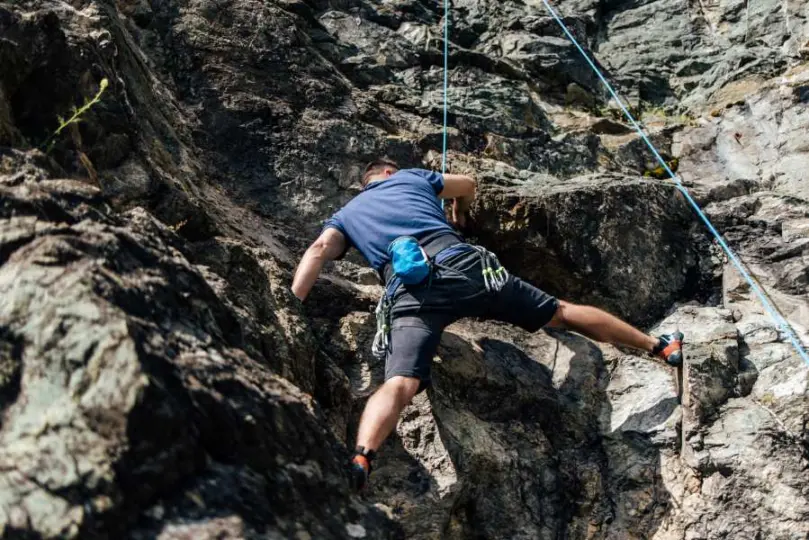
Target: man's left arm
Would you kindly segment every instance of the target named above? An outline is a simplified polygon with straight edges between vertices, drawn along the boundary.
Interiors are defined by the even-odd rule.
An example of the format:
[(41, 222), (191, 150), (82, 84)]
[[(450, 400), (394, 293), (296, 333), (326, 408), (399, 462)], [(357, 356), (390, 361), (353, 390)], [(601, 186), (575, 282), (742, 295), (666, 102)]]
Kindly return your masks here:
[(307, 297), (326, 262), (336, 259), (346, 251), (346, 239), (342, 232), (334, 228), (328, 228), (323, 231), (318, 239), (307, 249), (298, 266), (293, 280), (292, 289), (293, 294), (302, 301)]
[(453, 198), (451, 217), (451, 223), (458, 227), (465, 227), (466, 215), (476, 194), (476, 182), (474, 178), (468, 175), (454, 174), (443, 174), (443, 190), (437, 195), (443, 199)]

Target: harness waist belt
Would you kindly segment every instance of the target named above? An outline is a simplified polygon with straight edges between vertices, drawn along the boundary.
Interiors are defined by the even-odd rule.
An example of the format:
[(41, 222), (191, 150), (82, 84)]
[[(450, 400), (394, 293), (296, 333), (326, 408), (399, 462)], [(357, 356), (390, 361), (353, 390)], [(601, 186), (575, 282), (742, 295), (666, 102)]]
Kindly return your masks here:
[[(429, 258), (432, 259), (443, 250), (456, 245), (465, 243), (453, 234), (444, 234), (431, 240), (425, 245), (421, 246)], [(391, 262), (390, 262), (385, 265), (380, 273), (383, 281), (387, 284), (393, 275)]]

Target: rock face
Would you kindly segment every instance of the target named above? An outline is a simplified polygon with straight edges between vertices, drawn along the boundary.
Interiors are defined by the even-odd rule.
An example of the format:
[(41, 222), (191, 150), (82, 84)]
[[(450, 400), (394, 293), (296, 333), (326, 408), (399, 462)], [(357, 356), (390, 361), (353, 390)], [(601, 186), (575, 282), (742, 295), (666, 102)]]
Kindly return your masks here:
[[(363, 506), (349, 494), (341, 469), (342, 454), (312, 398), (277, 374), (286, 372), (302, 389), (313, 383), (293, 372), (312, 369), (292, 363), (307, 360), (278, 346), (267, 353), (284, 355), (273, 361), (252, 350), (243, 331), (257, 329), (242, 325), (237, 314), (177, 248), (178, 237), (140, 208), (112, 218), (102, 208), (99, 190), (77, 181), (37, 179), (28, 172), (0, 177), (4, 263), (0, 272), (4, 412), (0, 445), (3, 535), (37, 534), (46, 537), (108, 537), (130, 532), (133, 537), (214, 537), (247, 535), (345, 537), (349, 527), (389, 530), (382, 515)], [(273, 330), (285, 336), (299, 353), (307, 349), (292, 329), (276, 322)]]
[(695, 225), (686, 202), (675, 196), (671, 186), (623, 177), (577, 177), (560, 184), (528, 177), (523, 185), (493, 188), (482, 195), (476, 218), (481, 227), (480, 240), (503, 251), (503, 263), (512, 268), (522, 268), (520, 275), (534, 282), (541, 282), (548, 291), (560, 297), (572, 297), (582, 302), (598, 304), (638, 324), (651, 324), (671, 306), (673, 300), (689, 294), (709, 293), (711, 276), (701, 271), (700, 259), (710, 259), (710, 252)]
[[(407, 166), (440, 167), (443, 6), (414, 0), (378, 2), (76, 0), (0, 2), (0, 536), (7, 538), (354, 538), (796, 539), (809, 537), (809, 367), (801, 360), (640, 141), (611, 105), (598, 80), (538, 2), (459, 1), (452, 4), (449, 87), (449, 164), (452, 171), (475, 172), (481, 188), (466, 235), (498, 252), (510, 270), (558, 296), (603, 307), (651, 331), (683, 330), (688, 346), (682, 374), (638, 354), (562, 332), (529, 334), (496, 322), (461, 321), (447, 329), (434, 365), (434, 385), (412, 402), (378, 460), (369, 491), (352, 495), (342, 470), (364, 402), (381, 383), (385, 366), (370, 354), (374, 303), (381, 289), (356, 254), (330, 267), (303, 307), (288, 290), (296, 259), (327, 216), (358, 192), (358, 175), (366, 161), (383, 153)], [(664, 0), (602, 3), (568, 0), (558, 6), (575, 35), (593, 53), (672, 166), (804, 342), (809, 344), (809, 186), (807, 26), (805, 1), (711, 4)], [(103, 78), (110, 84), (77, 124), (58, 127), (96, 93)]]

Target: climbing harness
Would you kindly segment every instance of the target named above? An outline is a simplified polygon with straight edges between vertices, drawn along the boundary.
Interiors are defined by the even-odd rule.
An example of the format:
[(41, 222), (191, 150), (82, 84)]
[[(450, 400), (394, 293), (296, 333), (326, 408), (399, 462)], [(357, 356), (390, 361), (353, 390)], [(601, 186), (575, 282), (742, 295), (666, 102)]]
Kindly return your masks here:
[[(414, 285), (421, 286), (426, 279), (428, 289), (432, 284), (433, 275), (436, 269), (440, 269), (462, 275), (463, 273), (437, 262), (436, 259), (441, 250), (432, 257), (428, 256), (425, 250), (421, 248), (428, 265), (428, 275), (419, 282), (406, 283), (395, 271), (388, 280), (382, 295), (375, 310), (376, 322), (376, 332), (372, 347), (372, 352), (375, 357), (381, 359), (385, 358), (390, 346), (391, 316), (395, 295), (400, 286)], [(480, 246), (468, 244), (460, 243), (456, 244), (467, 246), (477, 252), (480, 258), (482, 276), (486, 293), (491, 293), (499, 292), (507, 282), (509, 275), (508, 271), (501, 265), (495, 254)], [(402, 237), (393, 241), (391, 245), (402, 241)], [(392, 261), (392, 268), (397, 267)]]
[(649, 138), (633, 117), (616, 92), (570, 31), (563, 21), (551, 6), (547, 0), (541, 0), (551, 15), (604, 85), (629, 121), (651, 151), (661, 166), (676, 184), (676, 188), (680, 191), (709, 230), (742, 276), (748, 283), (776, 325), (788, 338), (795, 349), (804, 361), (809, 365), (809, 355), (798, 338), (788, 321), (779, 313), (762, 288), (760, 288), (745, 268), (739, 256), (735, 254), (689, 193), (681, 181), (662, 157)]

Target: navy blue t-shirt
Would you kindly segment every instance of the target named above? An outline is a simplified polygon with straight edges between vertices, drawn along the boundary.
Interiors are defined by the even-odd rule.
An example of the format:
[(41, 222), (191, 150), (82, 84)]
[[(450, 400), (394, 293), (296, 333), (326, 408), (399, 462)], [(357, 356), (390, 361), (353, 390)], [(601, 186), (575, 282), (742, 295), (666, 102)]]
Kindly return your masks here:
[(397, 172), (385, 180), (369, 183), (363, 191), (325, 222), (324, 228), (335, 228), (345, 236), (349, 244), (357, 248), (375, 270), (380, 271), (389, 260), (387, 248), (391, 241), (401, 236), (412, 236), (421, 241), (447, 234), (452, 234), (463, 240), (447, 222), (438, 194), (443, 190), (444, 184), (442, 174), (422, 169), (405, 169)]

